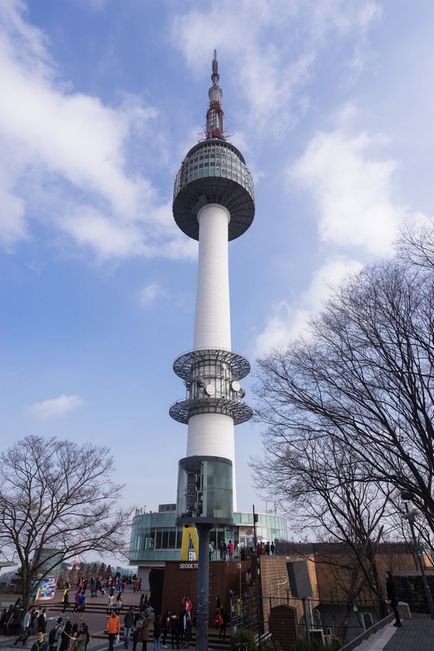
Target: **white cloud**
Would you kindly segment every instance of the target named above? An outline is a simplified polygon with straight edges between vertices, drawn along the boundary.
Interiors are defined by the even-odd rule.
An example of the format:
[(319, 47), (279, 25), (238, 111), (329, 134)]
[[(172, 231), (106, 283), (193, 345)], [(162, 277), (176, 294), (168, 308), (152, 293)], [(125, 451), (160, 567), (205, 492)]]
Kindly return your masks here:
[(420, 213), (411, 213), (408, 208), (398, 204), (394, 198), (394, 174), (398, 163), (393, 159), (380, 158), (375, 152), (376, 147), (386, 139), (379, 134), (375, 138), (366, 133), (355, 133), (351, 128), (354, 110), (348, 106), (339, 114), (339, 125), (334, 131), (317, 133), (307, 145), (303, 154), (289, 169), (288, 176), (292, 183), (298, 184), (313, 200), (320, 242), (325, 246), (326, 260), (313, 272), (309, 288), (294, 301), (282, 300), (272, 308), (272, 312), (256, 341), (256, 354), (260, 356), (274, 348), (284, 346), (299, 335), (308, 333), (308, 321), (316, 315), (334, 287), (340, 284), (348, 274), (358, 272), (365, 263), (393, 254), (395, 242), (399, 234), (399, 229), (404, 220), (409, 224), (426, 223), (427, 217)]
[(153, 303), (154, 303), (157, 298), (161, 296), (165, 296), (166, 294), (165, 290), (156, 282), (152, 282), (145, 286), (140, 292), (140, 303), (142, 307), (147, 307)]
[(25, 218), (25, 208), (24, 201), (18, 197), (11, 191), (6, 170), (3, 170), (0, 164), (0, 247), (8, 248), (13, 245), (16, 241), (26, 239), (28, 236)]
[(362, 8), (355, 0), (303, 0), (239, 0), (235, 3), (231, 0), (214, 0), (200, 9), (195, 8), (174, 17), (172, 27), (172, 44), (181, 50), (188, 64), (196, 74), (201, 73), (208, 67), (212, 48), (222, 51), (225, 58), (231, 58), (231, 79), (242, 96), (245, 106), (243, 111), (256, 133), (280, 135), (302, 115), (309, 103), (308, 98), (299, 92), (311, 77), (319, 52), (327, 37), (352, 37), (352, 47), (360, 62), (367, 44), (366, 37), (368, 27), (381, 13), (376, 2), (366, 2)]
[(275, 348), (284, 347), (293, 339), (301, 335), (309, 336), (309, 321), (319, 313), (323, 304), (340, 283), (352, 274), (361, 270), (363, 264), (357, 260), (344, 258), (330, 258), (318, 269), (314, 271), (308, 288), (295, 302), (283, 300), (273, 306), (272, 313), (267, 322), (264, 329), (256, 339), (255, 355), (260, 357)]
[(45, 418), (49, 418), (61, 416), (78, 408), (85, 402), (77, 395), (64, 395), (64, 394), (56, 398), (34, 403), (30, 407), (32, 413), (39, 417)]
[(392, 177), (397, 165), (396, 161), (392, 160), (374, 158), (370, 151), (375, 143), (374, 139), (365, 133), (355, 135), (340, 129), (326, 133), (319, 133), (309, 142), (303, 155), (291, 168), (289, 172), (290, 178), (299, 183), (301, 187), (313, 196), (316, 204), (319, 235), (322, 242), (344, 248), (357, 247), (374, 256), (389, 255), (392, 251), (392, 245), (397, 233), (397, 228), (405, 213), (405, 209), (396, 204), (392, 198)]
[(94, 209), (86, 206), (80, 208), (76, 208), (73, 213), (62, 221), (62, 229), (68, 234), (79, 244), (90, 248), (94, 250), (99, 260), (107, 260), (113, 257), (118, 258), (140, 255), (148, 255), (151, 249), (144, 242), (137, 224), (131, 223), (122, 224), (117, 220), (106, 216)]
[[(182, 258), (188, 251), (179, 243), (182, 237), (172, 223), (171, 214), (161, 213), (161, 204), (155, 190), (149, 180), (132, 171), (128, 155), (129, 140), (133, 135), (151, 143), (152, 133), (150, 125), (157, 116), (157, 111), (137, 96), (125, 95), (121, 104), (116, 107), (107, 106), (99, 98), (77, 92), (61, 79), (55, 64), (52, 60), (44, 33), (26, 22), (24, 4), (18, 0), (6, 0), (0, 4), (0, 85), (5, 89), (0, 106), (0, 170), (7, 169), (7, 176), (0, 181), (0, 241), (9, 246), (29, 235), (28, 215), (36, 212), (36, 199), (44, 204), (44, 222), (52, 228), (63, 230), (81, 245), (91, 246), (100, 258), (134, 255), (166, 255), (166, 250)], [(91, 223), (87, 224), (83, 215), (91, 216)]]

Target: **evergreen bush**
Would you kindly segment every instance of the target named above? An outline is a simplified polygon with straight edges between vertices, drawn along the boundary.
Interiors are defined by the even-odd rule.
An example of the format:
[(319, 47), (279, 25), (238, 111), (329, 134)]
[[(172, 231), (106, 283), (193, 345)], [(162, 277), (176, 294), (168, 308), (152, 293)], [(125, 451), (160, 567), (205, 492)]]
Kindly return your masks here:
[(231, 651), (256, 651), (256, 647), (257, 649), (255, 638), (252, 632), (248, 630), (241, 630), (236, 633), (232, 635), (230, 640), (231, 646)]

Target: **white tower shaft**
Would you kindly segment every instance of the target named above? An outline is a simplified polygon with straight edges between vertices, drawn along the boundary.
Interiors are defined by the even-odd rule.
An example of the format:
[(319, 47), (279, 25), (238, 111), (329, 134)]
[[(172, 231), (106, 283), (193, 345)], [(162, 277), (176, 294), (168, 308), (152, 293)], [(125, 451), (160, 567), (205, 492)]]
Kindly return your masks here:
[(208, 204), (201, 209), (198, 214), (199, 228), (199, 251), (195, 324), (193, 350), (219, 348), (231, 350), (230, 306), (229, 289), (228, 250), (228, 226), (230, 218), (229, 210), (218, 204)]
[[(198, 212), (199, 230), (199, 251), (194, 339), (193, 346), (194, 350), (220, 348), (230, 350), (231, 344), (229, 277), (228, 256), (228, 227), (230, 215), (226, 208), (218, 204), (207, 204)], [(188, 423), (187, 456), (216, 456), (231, 459), (233, 466), (233, 492), (234, 508), (236, 508), (236, 498), (234, 432), (233, 419), (227, 415), (216, 413), (191, 415)]]

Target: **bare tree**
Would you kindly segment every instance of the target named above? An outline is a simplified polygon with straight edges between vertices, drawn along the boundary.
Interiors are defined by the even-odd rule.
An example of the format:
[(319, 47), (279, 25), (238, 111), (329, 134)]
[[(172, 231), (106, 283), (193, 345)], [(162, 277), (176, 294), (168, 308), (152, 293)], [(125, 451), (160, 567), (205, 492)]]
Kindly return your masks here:
[(327, 305), (320, 316), (312, 325), (312, 338), (307, 341), (300, 340), (285, 350), (277, 350), (259, 362), (259, 417), (268, 427), (268, 435), (284, 436), (285, 442), (308, 437), (340, 442), (346, 450), (352, 464), (356, 462), (369, 470), (370, 480), (411, 494), (414, 505), (425, 515), (427, 526), (434, 533), (433, 455), (434, 375), (434, 279), (432, 267), (408, 265), (403, 251), (400, 258), (366, 269), (342, 288)]
[(402, 229), (401, 248), (402, 253), (404, 258), (412, 265), (432, 270), (434, 269), (434, 226), (431, 224), (417, 228), (406, 226)]
[(293, 525), (310, 532), (317, 540), (343, 543), (344, 553), (337, 557), (332, 555), (326, 563), (338, 583), (341, 578), (341, 593), (346, 595), (346, 610), (341, 625), (344, 632), (356, 599), (368, 589), (376, 600), (382, 613), (386, 612), (382, 582), (378, 574), (376, 555), (391, 505), (388, 487), (372, 480), (369, 466), (365, 463), (354, 459), (350, 449), (339, 438), (312, 435), (307, 428), (303, 436), (293, 437), (282, 427), (275, 429), (270, 427), (264, 436), (265, 456), (253, 463), (257, 484), (262, 488), (271, 491), (274, 497), (278, 496)]
[(1, 455), (0, 480), (0, 541), (4, 549), (16, 552), (19, 560), (22, 580), (22, 596), (24, 607), (28, 606), (33, 582), (49, 575), (57, 564), (90, 551), (123, 555), (125, 548), (125, 540), (131, 512), (116, 506), (124, 487), (112, 482), (113, 461), (106, 448), (86, 444), (82, 446), (65, 440), (30, 436), (18, 442)]

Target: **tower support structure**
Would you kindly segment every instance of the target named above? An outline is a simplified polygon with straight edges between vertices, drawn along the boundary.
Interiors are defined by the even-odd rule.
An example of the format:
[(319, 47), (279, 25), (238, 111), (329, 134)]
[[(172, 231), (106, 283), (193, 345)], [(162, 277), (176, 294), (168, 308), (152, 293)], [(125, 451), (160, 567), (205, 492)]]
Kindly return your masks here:
[(206, 137), (190, 149), (182, 163), (174, 183), (173, 214), (177, 225), (188, 236), (199, 241), (196, 303), (193, 348), (176, 359), (173, 366), (175, 372), (185, 383), (186, 397), (174, 403), (168, 412), (175, 420), (188, 425), (186, 457), (179, 461), (177, 505), (177, 524), (182, 525), (195, 525), (199, 533), (198, 586), (198, 624), (197, 649), (204, 651), (208, 648), (209, 532), (213, 526), (233, 525), (233, 513), (236, 497), (234, 474), (235, 451), (234, 426), (250, 419), (253, 412), (244, 400), (245, 392), (239, 382), (251, 371), (248, 360), (231, 350), (231, 334), (228, 255), (228, 242), (240, 236), (249, 228), (254, 216), (254, 191), (252, 177), (239, 150), (225, 139), (217, 56), (214, 50), (208, 108), (206, 119)]

